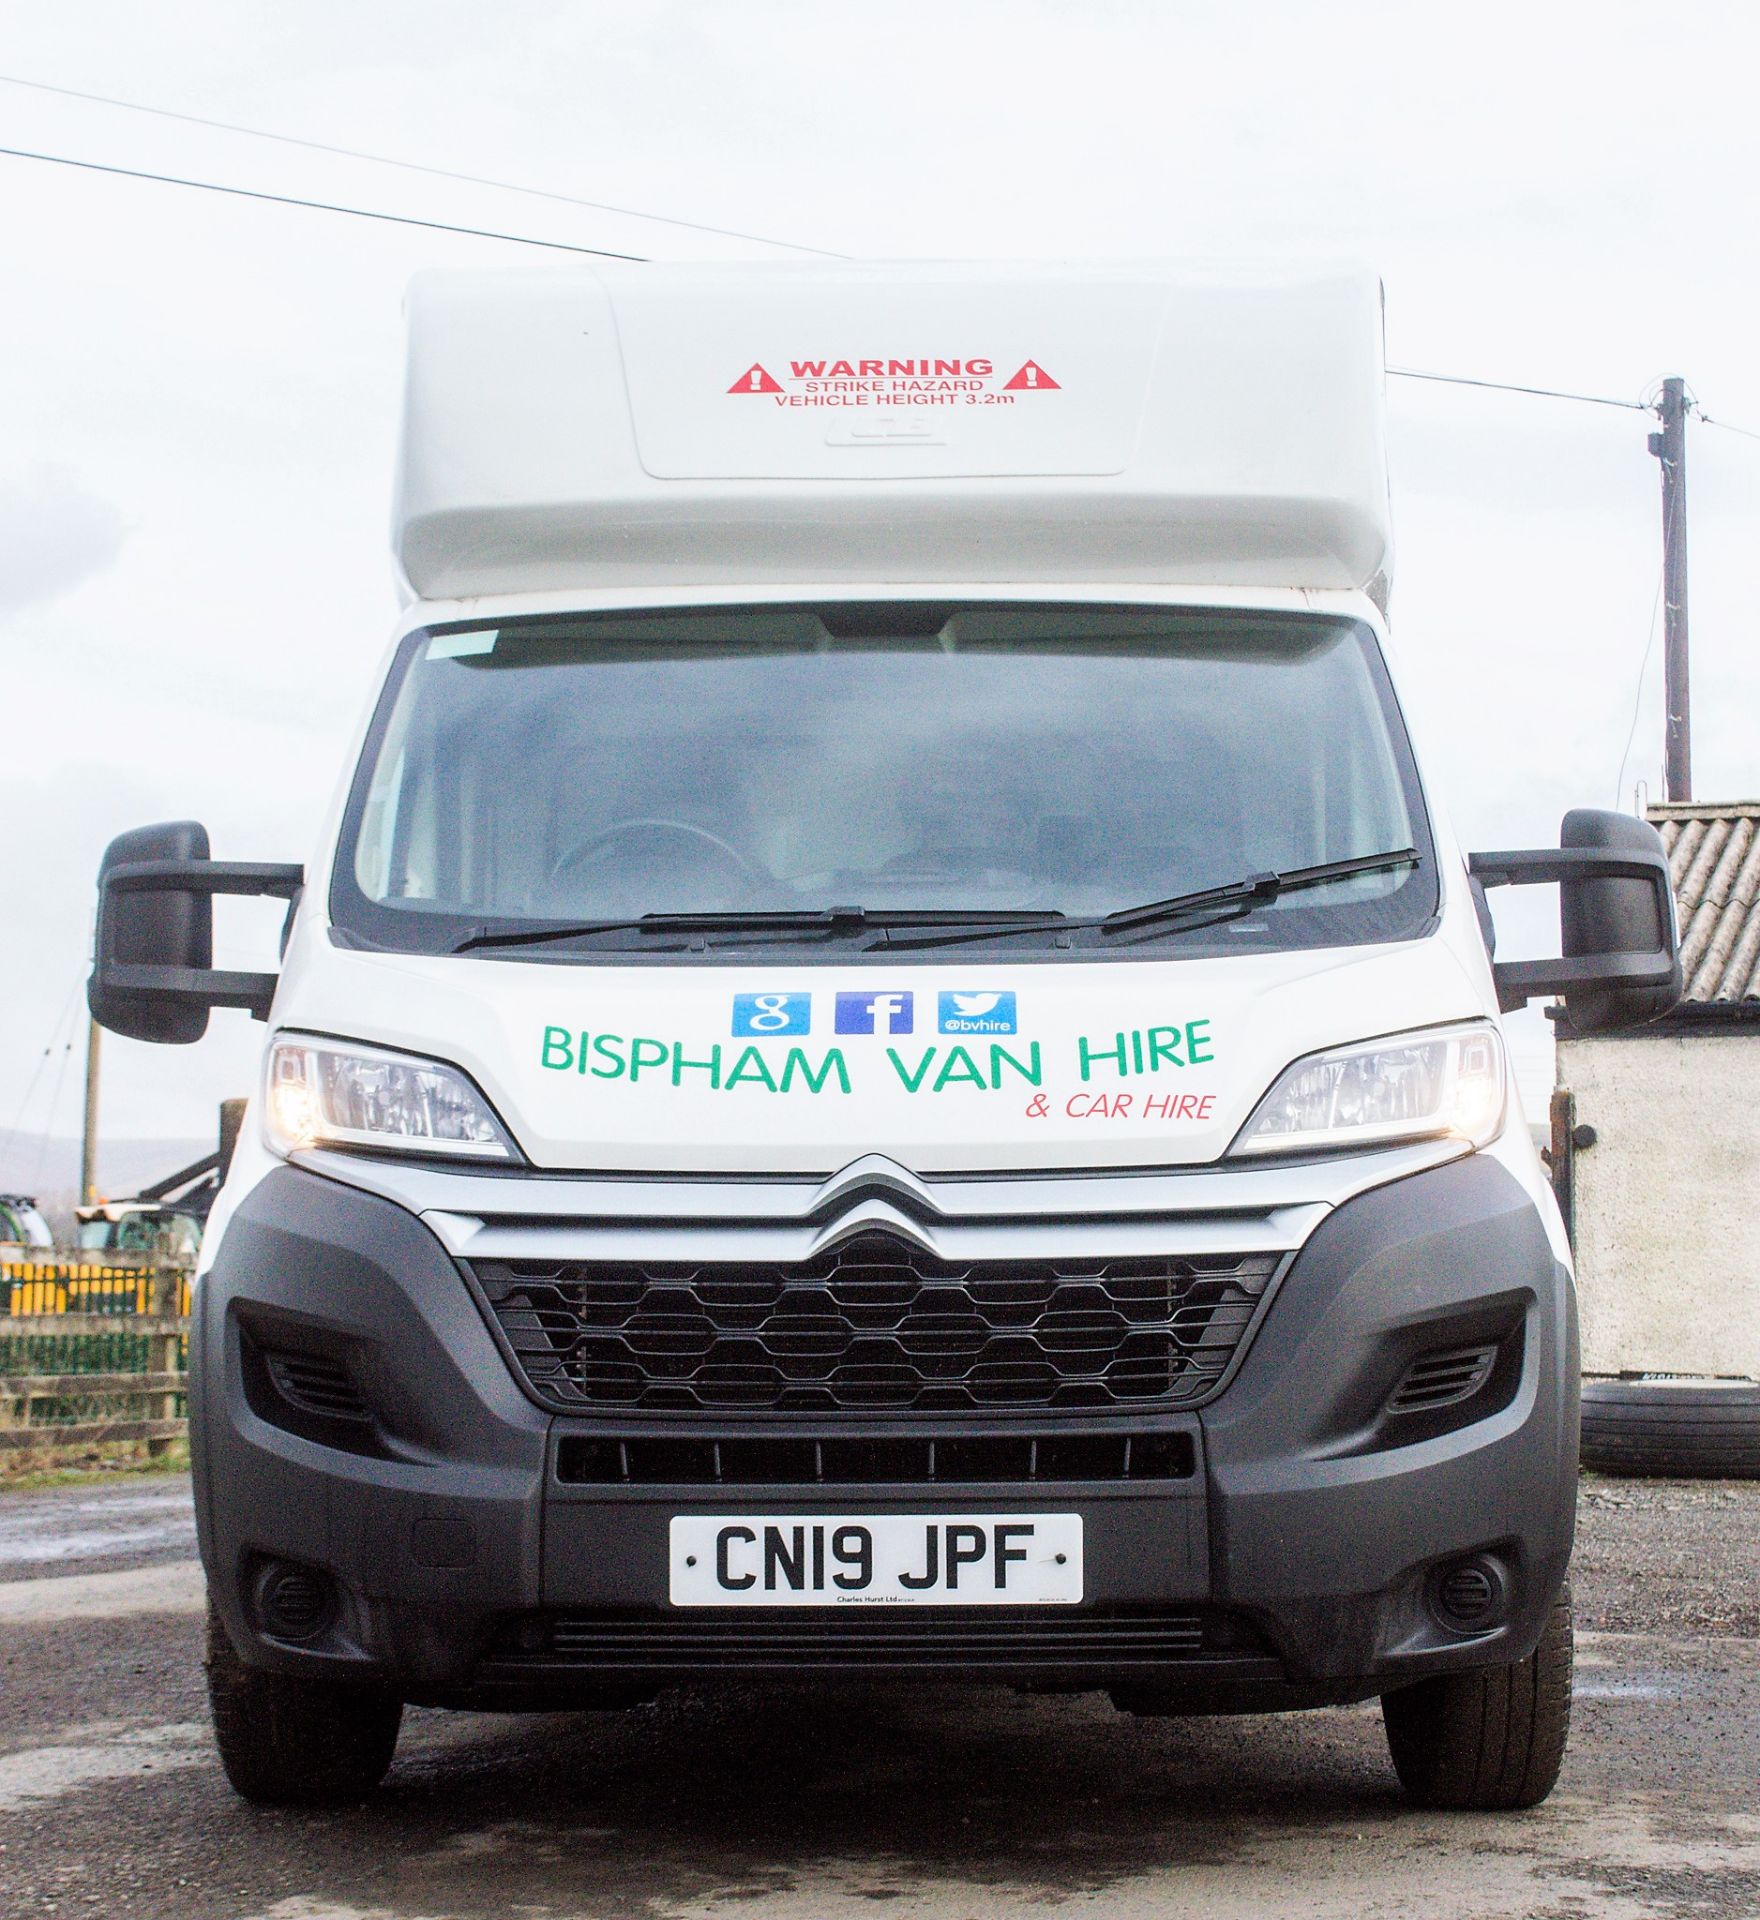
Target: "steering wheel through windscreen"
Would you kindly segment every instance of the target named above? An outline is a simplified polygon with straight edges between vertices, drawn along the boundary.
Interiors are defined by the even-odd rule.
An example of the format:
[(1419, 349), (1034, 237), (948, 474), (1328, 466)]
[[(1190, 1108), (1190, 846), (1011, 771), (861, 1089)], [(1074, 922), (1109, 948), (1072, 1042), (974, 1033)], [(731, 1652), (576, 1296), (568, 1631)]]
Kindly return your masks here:
[(613, 822), (559, 855), (551, 870), (551, 882), (559, 882), (596, 861), (603, 861), (614, 849), (640, 847), (644, 839), (651, 847), (663, 847), (668, 839), (687, 839), (708, 850), (723, 864), (750, 886), (758, 886), (769, 879), (747, 856), (712, 831), (690, 822), (658, 817), (633, 817)]

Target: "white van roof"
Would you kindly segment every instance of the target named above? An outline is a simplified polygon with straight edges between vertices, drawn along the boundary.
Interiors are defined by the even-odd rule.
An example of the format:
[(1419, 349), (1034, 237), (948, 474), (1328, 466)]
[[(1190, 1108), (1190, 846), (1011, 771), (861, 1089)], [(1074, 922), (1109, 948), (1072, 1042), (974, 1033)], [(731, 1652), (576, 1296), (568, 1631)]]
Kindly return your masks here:
[(410, 290), (408, 373), (394, 523), (395, 553), (412, 591), (423, 599), (629, 585), (806, 582), (1130, 582), (1290, 588), (1375, 588), (1389, 567), (1380, 285), (1362, 268), (1203, 269), (1160, 263), (1082, 268), (991, 264), (841, 263), (821, 265), (638, 265), (536, 272), (423, 274)]

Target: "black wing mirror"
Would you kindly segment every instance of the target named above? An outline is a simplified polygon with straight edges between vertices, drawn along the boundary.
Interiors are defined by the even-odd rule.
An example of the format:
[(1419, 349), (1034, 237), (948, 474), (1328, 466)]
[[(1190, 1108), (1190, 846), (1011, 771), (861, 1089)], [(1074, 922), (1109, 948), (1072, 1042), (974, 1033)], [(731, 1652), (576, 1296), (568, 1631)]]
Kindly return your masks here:
[(186, 821), (144, 827), (120, 835), (110, 843), (101, 861), (94, 965), (88, 986), (89, 1011), (100, 1025), (127, 1038), (186, 1045), (203, 1037), (213, 1007), (240, 1007), (266, 1019), (277, 975), (216, 970), (212, 965), (212, 897), (218, 893), (278, 897), (295, 903), (304, 879), (301, 866), (212, 862), (205, 827)]
[(1537, 997), (1563, 994), (1572, 1026), (1585, 1033), (1631, 1028), (1662, 1016), (1677, 1003), (1683, 990), (1678, 931), (1666, 852), (1653, 826), (1620, 812), (1578, 808), (1564, 816), (1559, 850), (1492, 852), (1469, 856), (1469, 872), (1483, 886), (1557, 883), (1560, 889), (1561, 959), (1494, 963), (1500, 1006), (1508, 1012)]

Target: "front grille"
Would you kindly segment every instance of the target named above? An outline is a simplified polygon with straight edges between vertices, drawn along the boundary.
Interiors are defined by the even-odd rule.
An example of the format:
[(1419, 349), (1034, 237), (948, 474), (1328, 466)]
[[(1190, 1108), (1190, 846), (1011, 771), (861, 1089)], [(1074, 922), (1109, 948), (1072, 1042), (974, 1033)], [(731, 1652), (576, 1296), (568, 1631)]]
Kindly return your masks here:
[(802, 1264), (617, 1261), (478, 1260), (471, 1267), (533, 1392), (552, 1406), (659, 1411), (906, 1413), (1192, 1405), (1218, 1385), (1283, 1256), (1272, 1254), (948, 1262), (885, 1231), (870, 1230)]
[(566, 1484), (728, 1486), (761, 1485), (945, 1485), (965, 1483), (1053, 1484), (1188, 1479), (1195, 1473), (1195, 1445), (1189, 1432), (1109, 1434), (981, 1435), (940, 1438), (913, 1436), (796, 1438), (773, 1434), (719, 1438), (655, 1436), (609, 1437), (567, 1434), (557, 1445), (557, 1478)]
[(1115, 1668), (1215, 1661), (1239, 1670), (1279, 1671), (1265, 1643), (1246, 1622), (1219, 1611), (1156, 1606), (1004, 1607), (963, 1610), (888, 1606), (762, 1613), (737, 1608), (674, 1611), (611, 1609), (526, 1616), (507, 1624), (477, 1676), (484, 1681), (566, 1674), (668, 1675), (712, 1671), (786, 1671), (807, 1668), (883, 1669), (980, 1668), (1016, 1671), (1063, 1667)]

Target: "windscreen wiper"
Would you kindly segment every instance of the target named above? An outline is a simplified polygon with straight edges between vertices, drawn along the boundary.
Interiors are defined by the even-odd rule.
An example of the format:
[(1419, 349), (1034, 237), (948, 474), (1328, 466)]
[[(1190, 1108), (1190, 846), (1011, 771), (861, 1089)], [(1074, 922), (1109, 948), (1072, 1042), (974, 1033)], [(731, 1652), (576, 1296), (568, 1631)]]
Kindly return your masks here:
[(907, 909), (877, 912), (857, 906), (840, 906), (821, 909), (741, 910), (648, 914), (634, 919), (593, 921), (550, 927), (496, 931), (481, 926), (450, 949), (454, 953), (496, 948), (515, 948), (621, 932), (648, 935), (690, 936), (720, 933), (836, 936), (897, 927), (934, 928), (1000, 924), (1011, 930), (1061, 921), (1062, 915), (1034, 910)]
[(1360, 875), (1420, 864), (1416, 849), (1408, 847), (1290, 870), (1264, 872), (1235, 882), (1114, 911), (1092, 922), (1102, 934), (1113, 935), (1155, 926), (1214, 908), (1228, 910), (1229, 917), (1271, 902), (1286, 893), (1308, 889)]
[(495, 931), (480, 927), (451, 948), (453, 953), (496, 948), (515, 948), (623, 932), (645, 935), (689, 935), (723, 931), (832, 934), (859, 931), (866, 923), (861, 909), (838, 909), (792, 912), (654, 913), (631, 919), (587, 921), (559, 926)]
[(1410, 847), (1280, 872), (1267, 871), (1233, 882), (1121, 909), (1102, 916), (1074, 917), (1052, 914), (1031, 923), (992, 921), (963, 927), (956, 931), (883, 941), (889, 949), (921, 949), (1045, 929), (1061, 934), (1090, 930), (1109, 938), (1135, 933), (1151, 934), (1170, 925), (1194, 920), (1204, 925), (1241, 917), (1287, 893), (1312, 888), (1359, 875), (1420, 864), (1421, 856)]
[(643, 924), (638, 920), (602, 920), (575, 924), (495, 931), (481, 925), (460, 940), (447, 951), (454, 955), (475, 950), (536, 945), (565, 940), (586, 938), (596, 934), (635, 931)]
[(1093, 931), (1110, 938), (1210, 915), (1217, 921), (1242, 916), (1282, 895), (1363, 874), (1419, 864), (1420, 855), (1410, 847), (1297, 869), (1256, 874), (1238, 881), (1121, 909), (1102, 916), (1071, 917), (1055, 910), (909, 909), (875, 911), (852, 905), (800, 910), (734, 910), (688, 913), (652, 913), (636, 918), (500, 931), (479, 928), (454, 945), (452, 952), (531, 946), (621, 932), (652, 936), (703, 936), (718, 933), (836, 937), (872, 931), (879, 935), (873, 945), (893, 951), (919, 950), (1035, 932)]

